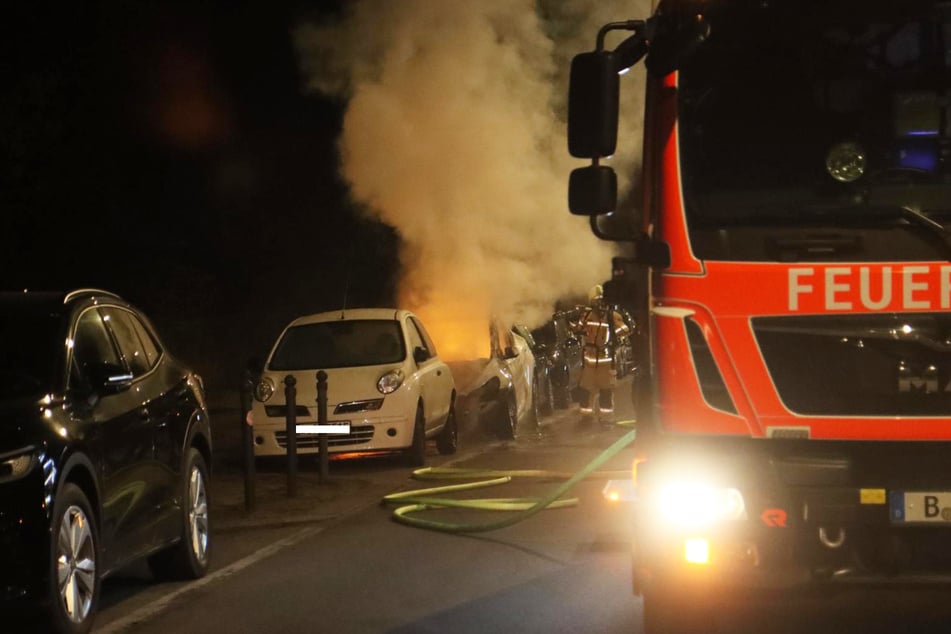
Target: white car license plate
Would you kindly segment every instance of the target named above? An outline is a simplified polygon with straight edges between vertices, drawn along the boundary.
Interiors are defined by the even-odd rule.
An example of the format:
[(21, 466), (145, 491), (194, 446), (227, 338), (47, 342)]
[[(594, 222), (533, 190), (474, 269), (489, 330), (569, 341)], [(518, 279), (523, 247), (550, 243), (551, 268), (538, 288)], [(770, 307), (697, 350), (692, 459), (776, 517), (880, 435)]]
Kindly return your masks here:
[(297, 434), (350, 434), (350, 424), (347, 420), (342, 422), (334, 422), (326, 424), (301, 424), (297, 425)]
[(893, 523), (947, 523), (951, 526), (951, 492), (945, 492), (892, 491), (890, 497), (890, 515)]

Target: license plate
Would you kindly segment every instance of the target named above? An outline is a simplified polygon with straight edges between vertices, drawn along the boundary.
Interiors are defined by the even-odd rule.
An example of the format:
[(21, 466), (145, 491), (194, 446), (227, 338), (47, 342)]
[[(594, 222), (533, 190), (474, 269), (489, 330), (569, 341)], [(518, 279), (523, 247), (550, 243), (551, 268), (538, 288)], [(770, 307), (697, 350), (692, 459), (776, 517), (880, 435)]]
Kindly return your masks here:
[(895, 491), (890, 494), (890, 516), (893, 523), (946, 523), (951, 525), (951, 492), (923, 492), (909, 491), (905, 492)]
[(297, 434), (350, 434), (350, 424), (348, 420), (343, 422), (334, 422), (326, 424), (301, 424), (297, 425)]

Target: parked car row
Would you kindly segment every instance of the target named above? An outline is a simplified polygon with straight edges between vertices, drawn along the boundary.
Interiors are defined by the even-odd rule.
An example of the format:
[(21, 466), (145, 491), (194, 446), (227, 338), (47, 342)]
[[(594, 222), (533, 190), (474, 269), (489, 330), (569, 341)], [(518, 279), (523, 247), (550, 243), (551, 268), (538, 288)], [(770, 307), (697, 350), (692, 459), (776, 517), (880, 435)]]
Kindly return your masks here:
[[(0, 293), (2, 421), (0, 437), (0, 600), (41, 599), (51, 631), (75, 633), (92, 629), (103, 579), (135, 560), (146, 559), (157, 578), (190, 579), (206, 574), (211, 547), (209, 496), (212, 456), (211, 430), (202, 379), (167, 350), (147, 316), (117, 295), (101, 290), (80, 290), (67, 293)], [(318, 452), (320, 435), (312, 427), (320, 422), (342, 432), (326, 434), (329, 452), (398, 452), (414, 466), (424, 465), (429, 440), (443, 454), (455, 453), (459, 441), (456, 380), (418, 316), (404, 309), (363, 308), (319, 313), (295, 319), (280, 333), (259, 371), (251, 412), (255, 456), (283, 456), (287, 454), (285, 378), (294, 377), (297, 452)], [(567, 406), (580, 369), (580, 344), (570, 333), (567, 314), (555, 314), (551, 322), (535, 330), (489, 324), (490, 354), (466, 395), (477, 404), (480, 419), (502, 438), (515, 439), (520, 425), (537, 423), (540, 413)], [(326, 372), (326, 418), (317, 411), (317, 375)]]
[[(184, 579), (201, 577), (207, 572), (210, 552), (209, 483), (212, 461), (212, 436), (202, 379), (167, 350), (147, 317), (116, 294), (92, 289), (61, 293), (0, 293), (2, 422), (0, 426), (0, 605), (41, 602), (50, 632), (88, 633), (96, 613), (102, 580), (133, 561), (145, 558), (157, 578)], [(286, 406), (283, 381), (288, 374), (296, 379), (296, 415), (301, 430), (318, 421), (316, 372), (327, 372), (328, 420), (348, 433), (328, 435), (330, 451), (401, 451), (413, 466), (425, 463), (427, 441), (433, 440), (441, 454), (455, 453), (458, 442), (455, 381), (419, 318), (408, 310), (359, 309), (307, 315), (291, 322), (276, 340), (257, 382), (252, 410), (256, 456), (286, 455)], [(317, 434), (299, 433), (298, 451), (317, 452)]]
[(0, 602), (35, 599), (43, 603), (46, 624), (34, 623), (40, 631), (89, 632), (96, 612), (102, 580), (130, 562), (145, 558), (157, 578), (186, 579), (201, 577), (208, 570), (210, 547), (208, 489), (212, 460), (211, 432), (202, 379), (167, 350), (147, 317), (117, 295), (99, 290), (79, 290), (67, 293), (0, 293), (0, 404), (3, 414), (0, 424)]

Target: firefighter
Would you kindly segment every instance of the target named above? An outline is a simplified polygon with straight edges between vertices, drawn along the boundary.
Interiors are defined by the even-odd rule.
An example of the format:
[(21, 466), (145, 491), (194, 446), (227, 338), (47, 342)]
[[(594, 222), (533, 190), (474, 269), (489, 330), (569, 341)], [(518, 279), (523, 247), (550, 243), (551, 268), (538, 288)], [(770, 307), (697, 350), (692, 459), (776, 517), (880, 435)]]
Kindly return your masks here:
[(600, 419), (609, 423), (614, 411), (614, 387), (617, 382), (617, 368), (615, 367), (616, 347), (621, 340), (629, 337), (629, 327), (620, 312), (605, 302), (602, 285), (595, 285), (589, 293), (589, 306), (581, 311), (576, 327), (583, 342), (583, 358), (580, 385), (582, 392), (580, 411), (587, 418), (597, 410)]

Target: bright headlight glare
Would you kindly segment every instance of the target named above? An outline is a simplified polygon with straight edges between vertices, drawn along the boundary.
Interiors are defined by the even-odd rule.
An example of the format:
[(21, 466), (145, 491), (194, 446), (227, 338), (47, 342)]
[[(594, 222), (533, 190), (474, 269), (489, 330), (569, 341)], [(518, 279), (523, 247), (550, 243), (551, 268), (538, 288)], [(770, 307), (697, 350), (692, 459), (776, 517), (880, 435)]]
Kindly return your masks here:
[(667, 522), (680, 526), (692, 526), (705, 525), (723, 521), (732, 521), (746, 519), (745, 503), (742, 494), (736, 488), (717, 488), (703, 485), (689, 484), (678, 484), (665, 487), (660, 492), (657, 500), (659, 513)]
[(263, 378), (255, 385), (255, 397), (261, 402), (267, 402), (271, 397), (274, 394), (275, 388), (273, 381), (269, 378)]
[(394, 369), (381, 376), (377, 383), (377, 390), (383, 394), (389, 394), (395, 391), (401, 386), (404, 379), (404, 376), (402, 371), (398, 369)]

